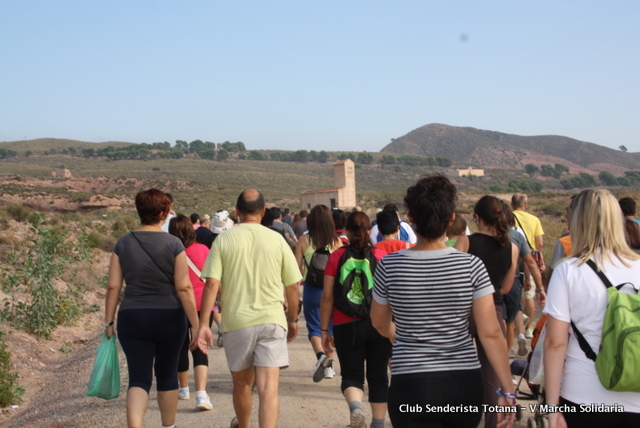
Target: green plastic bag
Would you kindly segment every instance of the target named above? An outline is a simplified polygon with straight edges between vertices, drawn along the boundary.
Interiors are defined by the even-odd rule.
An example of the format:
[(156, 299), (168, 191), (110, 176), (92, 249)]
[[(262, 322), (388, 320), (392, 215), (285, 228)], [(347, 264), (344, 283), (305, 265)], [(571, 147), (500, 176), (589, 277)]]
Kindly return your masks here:
[(87, 396), (93, 396), (108, 400), (118, 397), (120, 390), (120, 376), (117, 347), (115, 335), (108, 339), (104, 332), (97, 353), (96, 360), (95, 360), (90, 378), (87, 392)]

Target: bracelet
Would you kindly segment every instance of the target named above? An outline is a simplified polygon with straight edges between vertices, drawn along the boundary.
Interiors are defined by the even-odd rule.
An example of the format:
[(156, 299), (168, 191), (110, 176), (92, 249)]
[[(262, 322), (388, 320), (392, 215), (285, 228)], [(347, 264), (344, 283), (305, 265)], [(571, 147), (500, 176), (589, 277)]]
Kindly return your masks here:
[(292, 323), (298, 323), (299, 319), (298, 318), (294, 319), (292, 319), (288, 317), (286, 319), (287, 322)]
[(543, 292), (543, 289), (537, 289), (536, 288), (535, 293), (539, 293)]
[(517, 396), (516, 393), (514, 393), (504, 392), (500, 387), (497, 391), (496, 389), (496, 393), (501, 396), (509, 399), (513, 399), (515, 400)]
[(329, 332), (329, 329), (319, 329), (323, 332)]
[(115, 325), (114, 324), (114, 321), (109, 321), (111, 322), (104, 322), (103, 325), (105, 328), (111, 326)]

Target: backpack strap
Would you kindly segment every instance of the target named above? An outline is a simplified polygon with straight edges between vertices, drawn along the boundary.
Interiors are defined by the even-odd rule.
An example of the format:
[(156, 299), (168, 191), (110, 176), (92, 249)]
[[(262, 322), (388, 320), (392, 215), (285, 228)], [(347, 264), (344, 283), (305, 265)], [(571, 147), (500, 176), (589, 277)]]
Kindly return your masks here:
[[(597, 356), (591, 347), (582, 334), (575, 325), (573, 321), (571, 321), (571, 325), (574, 331), (575, 335), (580, 347), (587, 357), (588, 358), (594, 361), (596, 361)], [(607, 289), (613, 286), (609, 280), (604, 273), (600, 270), (598, 270), (593, 260), (589, 259), (586, 263), (599, 277)]]

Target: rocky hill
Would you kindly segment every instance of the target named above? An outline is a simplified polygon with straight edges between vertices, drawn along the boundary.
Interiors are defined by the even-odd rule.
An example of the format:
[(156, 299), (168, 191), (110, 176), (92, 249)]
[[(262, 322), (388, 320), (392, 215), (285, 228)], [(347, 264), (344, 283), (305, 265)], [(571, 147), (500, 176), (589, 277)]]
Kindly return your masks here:
[(395, 140), (380, 151), (384, 153), (407, 154), (437, 157), (442, 156), (451, 158), (454, 162), (483, 167), (520, 168), (528, 163), (567, 163), (588, 169), (599, 170), (640, 169), (640, 153), (627, 153), (591, 143), (560, 136), (522, 136), (466, 127), (457, 127), (440, 124), (429, 124), (414, 130)]

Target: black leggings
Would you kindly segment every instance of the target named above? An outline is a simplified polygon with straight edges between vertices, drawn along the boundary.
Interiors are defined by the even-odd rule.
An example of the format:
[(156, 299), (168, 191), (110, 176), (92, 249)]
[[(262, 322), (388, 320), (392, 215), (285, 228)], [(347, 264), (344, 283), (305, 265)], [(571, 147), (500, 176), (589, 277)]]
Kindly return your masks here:
[[(183, 372), (188, 371), (189, 367), (189, 360), (188, 356), (190, 339), (190, 334), (187, 334), (185, 339), (184, 344), (180, 352), (178, 367), (178, 372)], [(191, 351), (193, 359), (193, 366), (195, 367), (201, 365), (208, 366), (208, 359), (207, 355), (203, 353), (199, 348), (194, 349), (196, 350)], [(209, 327), (211, 327), (213, 322), (213, 311), (209, 318)], [(198, 318), (200, 314), (198, 310)]]
[(178, 389), (177, 371), (179, 352), (187, 334), (187, 320), (184, 310), (180, 309), (133, 309), (121, 310), (118, 315), (117, 334), (127, 360), (129, 375), (129, 388), (139, 387), (149, 392), (151, 387), (153, 374), (155, 370), (157, 386), (157, 391), (169, 391)]
[(579, 412), (568, 412), (563, 414), (569, 428), (635, 428), (640, 427), (640, 413), (620, 412), (580, 412), (580, 405), (560, 397), (559, 405), (566, 405), (575, 407)]
[(369, 403), (386, 403), (388, 394), (388, 378), (387, 369), (391, 353), (391, 344), (389, 340), (378, 333), (371, 324), (370, 318), (356, 321), (333, 326), (334, 340), (341, 368), (341, 375), (342, 379), (341, 386), (342, 391), (349, 387), (354, 387), (364, 390), (365, 368), (366, 361), (366, 376), (369, 389)]
[[(430, 372), (392, 375), (389, 393), (388, 411), (393, 426), (401, 428), (477, 428), (482, 416), (483, 384), (481, 369), (474, 370), (462, 370), (443, 372)], [(451, 406), (438, 413), (428, 406), (446, 406)], [(457, 408), (452, 406), (462, 406)]]

